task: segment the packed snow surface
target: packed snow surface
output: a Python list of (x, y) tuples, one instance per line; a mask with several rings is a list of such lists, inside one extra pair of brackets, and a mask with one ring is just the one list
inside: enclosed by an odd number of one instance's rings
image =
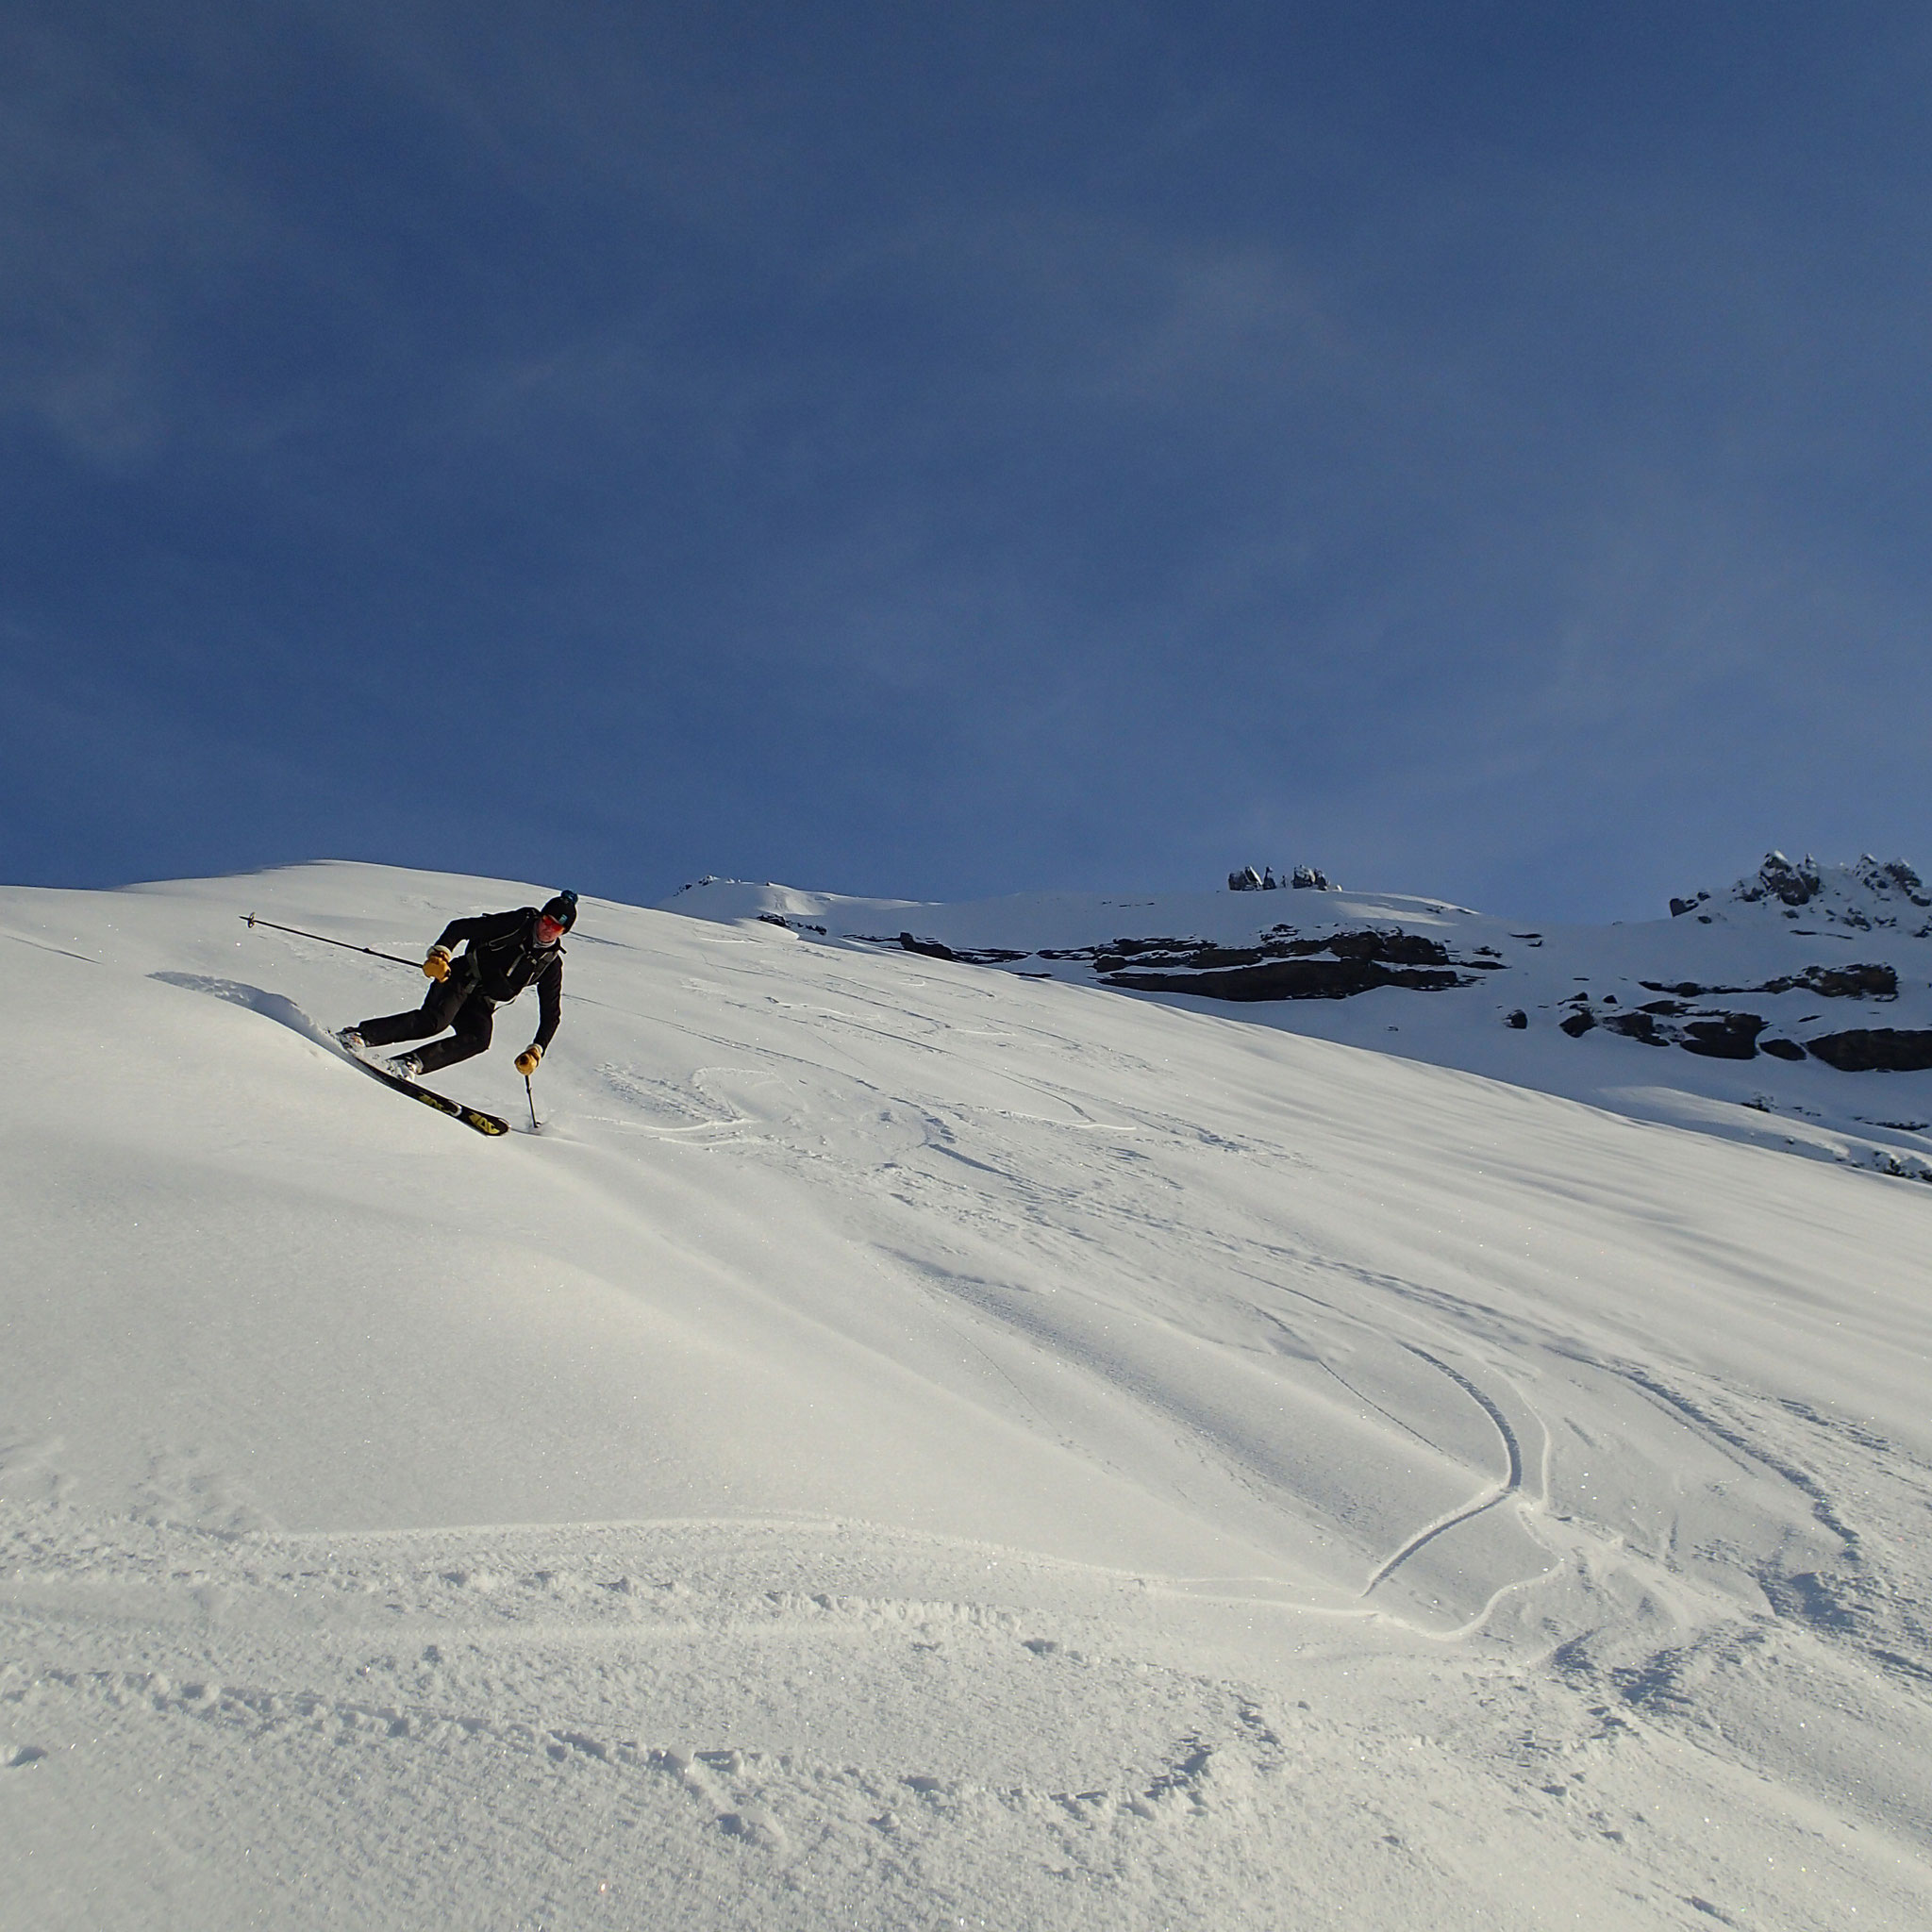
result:
[[(1615, 1038), (1513, 1035), (1463, 991), (1240, 1008), (943, 959), (871, 942), (900, 931), (1012, 950), (1110, 941), (1099, 901), (1003, 941), (984, 914), (712, 885), (652, 911), (588, 900), (569, 946), (563, 1029), (535, 1079), (541, 1134), (508, 1062), (536, 1022), (532, 998), (498, 1015), (495, 1049), (431, 1083), (518, 1126), (490, 1141), (368, 1079), (327, 1031), (420, 999), (414, 970), (240, 923), (248, 912), (414, 958), (451, 917), (541, 900), (543, 886), (324, 864), (108, 893), (0, 891), (0, 1926), (1921, 1926), (1932, 1922), (1932, 1430), (1926, 1253), (1932, 1190), (1794, 1109), (1921, 1119), (1932, 1075), (1782, 1068), (1776, 1118), (1722, 1087), (1763, 1073)], [(1608, 991), (1631, 929), (1589, 955)]]

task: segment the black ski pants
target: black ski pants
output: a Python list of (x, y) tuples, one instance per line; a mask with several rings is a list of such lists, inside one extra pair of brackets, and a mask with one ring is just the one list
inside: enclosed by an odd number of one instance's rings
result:
[(357, 1029), (368, 1045), (383, 1046), (427, 1039), (454, 1026), (454, 1036), (420, 1049), (421, 1070), (426, 1074), (483, 1053), (491, 1041), (494, 1003), (455, 974), (432, 989), (418, 1010), (361, 1022)]

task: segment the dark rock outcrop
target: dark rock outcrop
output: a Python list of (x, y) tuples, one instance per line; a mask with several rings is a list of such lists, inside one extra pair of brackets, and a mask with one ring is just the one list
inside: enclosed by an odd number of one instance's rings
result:
[(1744, 903), (1755, 903), (1774, 897), (1787, 907), (1800, 908), (1819, 896), (1824, 882), (1816, 860), (1808, 855), (1795, 865), (1779, 851), (1769, 852), (1755, 877), (1740, 879), (1733, 890), (1733, 898)]
[(1320, 868), (1297, 864), (1290, 876), (1277, 878), (1270, 866), (1257, 874), (1251, 865), (1230, 873), (1227, 878), (1228, 889), (1233, 891), (1272, 891), (1286, 888), (1331, 891), (1337, 890)]
[(1883, 899), (1897, 895), (1903, 896), (1912, 905), (1923, 909), (1932, 908), (1932, 895), (1926, 892), (1924, 883), (1913, 868), (1902, 860), (1880, 861), (1871, 855), (1862, 855), (1854, 870), (1860, 883), (1876, 897)]
[(897, 941), (903, 950), (926, 957), (977, 965), (1008, 964), (1032, 956), (1027, 951), (997, 948), (954, 948), (935, 940), (918, 938), (908, 932), (901, 932)]
[(1672, 1041), (1658, 1031), (1656, 1018), (1648, 1009), (1607, 1017), (1603, 1023), (1607, 1029), (1655, 1046), (1663, 1047), (1672, 1044)]
[(1756, 993), (1777, 994), (1802, 990), (1825, 997), (1897, 997), (1898, 982), (1895, 968), (1884, 963), (1861, 963), (1840, 966), (1808, 965), (1796, 974), (1779, 976), (1758, 986), (1705, 985), (1689, 981), (1674, 983), (1640, 981), (1646, 991), (1671, 993), (1682, 998)]
[(1759, 1051), (1764, 1054), (1786, 1061), (1802, 1062), (1806, 1057), (1805, 1048), (1797, 1042), (1784, 1038), (1759, 1041)]
[(1450, 965), (1450, 954), (1441, 942), (1398, 929), (1391, 931), (1369, 929), (1357, 932), (1334, 934), (1322, 945), (1338, 958), (1389, 962), (1410, 965)]
[[(1853, 865), (1823, 867), (1809, 855), (1795, 863), (1775, 850), (1768, 854), (1756, 874), (1738, 880), (1728, 896), (1730, 903), (1747, 905), (1776, 902), (1787, 919), (1795, 919), (1803, 908), (1807, 917), (1822, 920), (1827, 925), (1862, 930), (1898, 925), (1904, 908), (1932, 909), (1932, 897), (1917, 872), (1902, 859), (1883, 861), (1867, 853)], [(1710, 895), (1701, 891), (1692, 899), (1672, 899), (1671, 908), (1674, 917), (1701, 906)]]
[(1803, 989), (1826, 997), (1859, 997), (1896, 998), (1898, 991), (1897, 970), (1886, 963), (1858, 963), (1838, 968), (1808, 966), (1794, 977), (1773, 979), (1764, 990), (1773, 993)]
[(1684, 1036), (1678, 1042), (1685, 1050), (1703, 1057), (1729, 1059), (1749, 1059), (1756, 1057), (1757, 1037), (1769, 1024), (1758, 1015), (1734, 1012), (1688, 1021), (1683, 1027)]
[(1441, 942), (1397, 928), (1345, 931), (1320, 938), (1293, 938), (1294, 927), (1275, 926), (1255, 945), (1229, 947), (1200, 940), (1169, 938), (1122, 939), (1101, 947), (1042, 952), (1041, 958), (1087, 959), (1101, 975), (1113, 976), (1126, 970), (1220, 971), (1259, 966), (1272, 961), (1338, 959), (1398, 966), (1497, 969), (1501, 960), (1455, 960)]
[(1701, 1057), (1745, 1059), (1755, 1057), (1757, 1037), (1769, 1023), (1756, 1014), (1718, 1010), (1699, 1012), (1670, 1001), (1657, 1001), (1632, 1012), (1595, 1014), (1584, 1008), (1560, 1024), (1574, 1038), (1599, 1023), (1605, 1029), (1658, 1048), (1674, 1045)]
[(1150, 941), (1120, 941), (1109, 948), (1086, 954), (1097, 973), (1105, 974), (1125, 970), (1129, 965), (1196, 970), (1225, 970), (1257, 964), (1270, 958), (1284, 956), (1268, 947), (1223, 947), (1210, 942)]
[(1358, 958), (1271, 959), (1228, 970), (1177, 973), (1115, 970), (1105, 974), (1105, 984), (1128, 990), (1181, 993), (1237, 1002), (1254, 1002), (1308, 998), (1342, 999), (1387, 985), (1431, 992), (1478, 983), (1453, 971), (1392, 967), (1373, 958)]
[(1397, 927), (1367, 927), (1303, 938), (1293, 924), (1276, 924), (1246, 945), (1222, 945), (1203, 939), (1173, 937), (1122, 938), (1099, 946), (1041, 950), (1041, 959), (1086, 962), (1105, 984), (1125, 990), (1174, 992), (1241, 1002), (1311, 998), (1339, 999), (1389, 985), (1429, 992), (1474, 985), (1471, 973), (1504, 971), (1508, 963), (1492, 946), (1478, 947), (1475, 957), (1458, 958), (1439, 941)]
[(1917, 1072), (1932, 1070), (1932, 1029), (1850, 1029), (1813, 1039), (1806, 1043), (1810, 1054), (1840, 1072)]

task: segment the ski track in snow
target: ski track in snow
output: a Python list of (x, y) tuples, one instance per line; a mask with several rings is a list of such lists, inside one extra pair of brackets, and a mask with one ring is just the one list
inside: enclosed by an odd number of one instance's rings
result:
[[(1932, 1664), (1924, 1191), (1321, 1041), (1099, 991), (595, 905), (572, 946), (564, 1030), (537, 1082), (545, 1132), (492, 1146), (344, 1074), (327, 1029), (419, 996), (393, 967), (231, 925), (250, 908), (385, 947), (531, 890), (345, 865), (106, 894), (0, 893), (10, 1065), (4, 1191), (16, 1267), (0, 1311), (0, 1892), (23, 1924), (640, 1924), (884, 1925), (1918, 1925), (1932, 1918)], [(503, 1107), (514, 1009), (491, 1058), (448, 1076), (462, 1097)]]

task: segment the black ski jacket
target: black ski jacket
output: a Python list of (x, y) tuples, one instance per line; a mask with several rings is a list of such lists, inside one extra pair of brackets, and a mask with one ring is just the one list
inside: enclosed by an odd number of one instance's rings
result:
[(494, 1005), (510, 1002), (535, 982), (540, 996), (540, 1022), (534, 1042), (546, 1051), (559, 1025), (563, 951), (560, 945), (539, 947), (534, 938), (538, 910), (527, 907), (501, 913), (452, 921), (436, 942), (446, 949), (467, 941), (467, 951), (453, 968), (453, 974), (466, 978), (471, 986)]

